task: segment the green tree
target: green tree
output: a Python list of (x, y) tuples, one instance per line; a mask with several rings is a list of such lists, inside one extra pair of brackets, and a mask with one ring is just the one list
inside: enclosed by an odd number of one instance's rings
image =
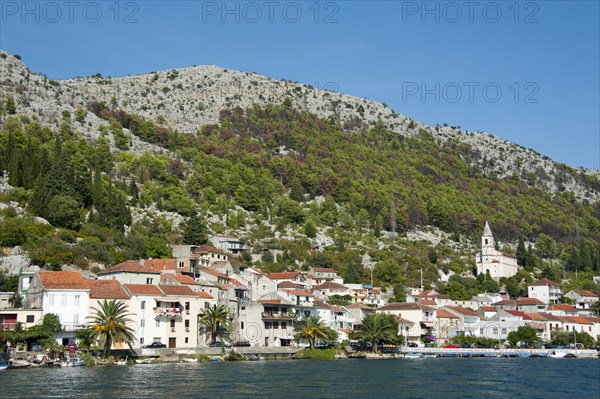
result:
[(6, 112), (9, 114), (16, 114), (16, 107), (14, 99), (12, 96), (9, 96), (6, 101), (5, 106)]
[(130, 348), (134, 339), (134, 329), (131, 327), (132, 321), (129, 317), (131, 315), (127, 310), (127, 306), (124, 301), (110, 300), (104, 300), (99, 303), (99, 308), (91, 308), (94, 313), (90, 318), (92, 325), (92, 330), (91, 339), (99, 341), (101, 347), (103, 347), (103, 357), (105, 358), (109, 355), (113, 342), (126, 343)]
[(56, 195), (48, 202), (47, 218), (50, 223), (55, 226), (62, 227), (74, 230), (78, 229), (81, 223), (80, 210), (80, 203), (75, 199), (66, 195)]
[(600, 301), (597, 301), (592, 304), (591, 309), (592, 312), (595, 316), (600, 317)]
[(446, 286), (446, 292), (452, 300), (470, 300), (471, 296), (468, 291), (463, 285), (456, 281), (450, 281)]
[(309, 238), (315, 238), (317, 233), (317, 230), (315, 225), (312, 219), (307, 219), (304, 225), (304, 234)]
[(196, 212), (188, 218), (182, 225), (183, 231), (182, 237), (185, 244), (196, 245), (200, 245), (205, 244), (208, 240), (208, 235), (207, 231), (206, 220)]
[(86, 116), (87, 115), (87, 111), (83, 108), (82, 107), (78, 107), (75, 112), (75, 118), (78, 122), (83, 124)]
[(58, 315), (53, 313), (47, 313), (49, 314), (45, 314), (42, 320), (42, 324), (43, 328), (47, 330), (49, 334), (54, 334), (62, 331), (63, 329)]
[(295, 330), (294, 339), (304, 339), (308, 341), (310, 349), (314, 349), (316, 342), (319, 341), (326, 343), (331, 343), (336, 339), (332, 335), (331, 331), (325, 325), (322, 319), (317, 316), (310, 316), (305, 319), (297, 323), (294, 329)]
[(228, 334), (232, 326), (231, 319), (229, 313), (229, 309), (226, 305), (216, 304), (203, 310), (203, 311), (199, 316), (199, 323), (205, 331), (209, 331), (211, 338), (211, 343), (214, 344), (218, 338)]
[(352, 335), (353, 338), (371, 343), (374, 352), (377, 352), (378, 346), (382, 343), (396, 343), (398, 336), (398, 323), (394, 316), (385, 314), (375, 313), (377, 314), (369, 314), (364, 317), (360, 326)]
[(535, 330), (531, 327), (525, 326), (521, 326), (515, 331), (510, 332), (508, 335), (507, 340), (510, 345), (514, 347), (520, 344), (527, 347), (535, 343), (540, 341)]
[(517, 263), (521, 266), (525, 267), (526, 266), (527, 256), (527, 250), (525, 246), (524, 241), (522, 237), (519, 237), (516, 254), (517, 259)]

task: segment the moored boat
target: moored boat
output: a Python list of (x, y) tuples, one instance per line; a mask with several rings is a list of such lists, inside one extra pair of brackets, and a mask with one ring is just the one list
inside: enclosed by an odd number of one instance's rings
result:
[(423, 355), (420, 353), (408, 353), (404, 355), (404, 358), (409, 359), (419, 359), (423, 358)]
[(78, 367), (85, 366), (85, 361), (79, 358), (71, 358), (73, 359), (68, 359), (66, 363), (63, 365), (66, 367)]

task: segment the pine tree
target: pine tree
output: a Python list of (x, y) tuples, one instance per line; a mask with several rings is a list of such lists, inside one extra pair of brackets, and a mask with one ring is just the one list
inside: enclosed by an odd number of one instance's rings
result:
[(194, 245), (200, 245), (204, 244), (208, 241), (208, 237), (206, 223), (205, 219), (198, 214), (199, 213), (195, 213), (187, 219), (182, 225), (183, 231), (182, 237), (185, 244)]
[(525, 246), (524, 241), (522, 237), (519, 237), (517, 249), (516, 253), (517, 261), (518, 265), (524, 267), (526, 266), (527, 256), (527, 250)]
[(15, 102), (12, 96), (9, 96), (6, 101), (5, 106), (6, 112), (11, 115), (16, 114), (16, 107)]

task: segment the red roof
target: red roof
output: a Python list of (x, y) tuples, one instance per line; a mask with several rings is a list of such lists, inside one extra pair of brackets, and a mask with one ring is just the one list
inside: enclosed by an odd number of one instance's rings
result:
[(301, 290), (289, 289), (284, 291), (291, 295), (302, 296), (312, 297), (314, 295), (309, 291)]
[(459, 319), (459, 317), (443, 309), (438, 309), (436, 312), (437, 319), (438, 318), (444, 318), (455, 319)]
[(313, 268), (314, 272), (321, 273), (336, 273), (336, 270), (332, 268)]
[(581, 324), (593, 324), (593, 322), (583, 317), (579, 316), (571, 316), (571, 320), (572, 319), (578, 323)]
[(315, 290), (323, 290), (327, 289), (332, 290), (342, 290), (346, 291), (349, 289), (345, 286), (331, 281), (328, 281), (314, 287)]
[(155, 285), (139, 284), (124, 284), (124, 286), (128, 292), (132, 295), (144, 295), (163, 296), (163, 291), (159, 287)]
[(304, 288), (304, 286), (290, 281), (283, 281), (277, 284), (278, 289), (283, 289), (287, 288), (296, 289), (300, 289)]
[(116, 280), (103, 280), (87, 279), (86, 282), (90, 289), (90, 298), (95, 299), (129, 299), (129, 295), (124, 289), (120, 282)]
[(577, 309), (567, 304), (555, 304), (550, 306), (549, 306), (547, 310), (550, 311), (560, 310), (561, 311), (577, 313)]
[(414, 310), (420, 310), (430, 312), (436, 311), (434, 309), (418, 303), (398, 302), (393, 302), (376, 309), (377, 311), (396, 310), (407, 310), (405, 311)]
[(299, 273), (300, 272), (279, 272), (275, 273), (272, 273), (268, 274), (267, 278), (274, 280), (278, 280), (293, 279), (297, 277)]
[(357, 308), (360, 309), (366, 309), (373, 310), (375, 309), (363, 303), (357, 302), (351, 304), (346, 306), (347, 309), (353, 309)]
[(178, 261), (174, 258), (152, 258), (144, 260), (144, 266), (151, 269), (158, 271), (167, 270), (177, 270), (176, 262)]
[(524, 320), (529, 320), (531, 319), (528, 315), (523, 312), (515, 310), (506, 310), (505, 312), (517, 317), (521, 317)]
[(183, 285), (162, 285), (159, 287), (166, 295), (179, 296), (193, 296), (195, 295), (191, 288), (187, 286)]
[(138, 261), (128, 260), (128, 261), (118, 264), (108, 269), (103, 270), (97, 273), (98, 275), (104, 274), (108, 274), (118, 272), (145, 273), (158, 274), (161, 273), (147, 266), (140, 265)]
[(528, 286), (556, 286), (560, 287), (561, 286), (560, 284), (546, 278), (541, 279), (536, 281), (534, 281)]
[(211, 275), (221, 278), (229, 280), (230, 278), (226, 275), (216, 271), (206, 268), (200, 268), (199, 270), (203, 272), (205, 272)]
[(89, 287), (86, 281), (82, 276), (80, 272), (66, 271), (39, 271), (37, 273), (40, 279), (42, 288), (48, 289), (67, 290), (89, 290)]
[(204, 292), (195, 292), (195, 295), (200, 298), (207, 299), (214, 299), (214, 297), (208, 293)]
[(475, 316), (479, 317), (479, 314), (478, 314), (472, 310), (459, 306), (446, 306), (445, 309), (448, 309), (457, 313), (468, 316)]
[(422, 299), (418, 301), (418, 302), (424, 305), (431, 306), (436, 306), (437, 304), (434, 300), (426, 299)]
[(486, 312), (495, 312), (497, 311), (496, 308), (495, 308), (491, 306), (481, 306), (480, 308), (484, 310)]
[(161, 277), (161, 281), (162, 281), (170, 277), (171, 278), (177, 281), (181, 284), (188, 285), (200, 285), (199, 283), (192, 278), (186, 275), (184, 275), (180, 273), (177, 273), (173, 274), (162, 274)]
[(573, 290), (574, 292), (583, 297), (589, 297), (598, 298), (598, 295), (590, 291), (584, 290)]

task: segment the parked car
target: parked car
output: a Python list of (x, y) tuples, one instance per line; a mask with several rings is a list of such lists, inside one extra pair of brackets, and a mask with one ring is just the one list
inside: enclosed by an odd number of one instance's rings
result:
[(234, 342), (233, 345), (235, 347), (249, 347), (251, 346), (250, 342), (246, 341), (237, 341), (239, 342)]
[(213, 347), (226, 348), (231, 347), (231, 345), (229, 345), (223, 342), (219, 341), (210, 344), (209, 347)]
[(443, 348), (455, 348), (459, 347), (455, 344), (451, 344), (443, 346)]
[(37, 352), (42, 351), (42, 348), (40, 344), (38, 343), (33, 343), (31, 349), (32, 351)]
[(415, 342), (408, 342), (408, 347), (419, 347), (419, 345)]
[(144, 347), (146, 348), (166, 348), (166, 345), (160, 342), (154, 342), (150, 344), (146, 346)]
[(70, 343), (66, 345), (66, 349), (69, 350), (77, 350), (78, 348), (77, 344), (73, 343)]

